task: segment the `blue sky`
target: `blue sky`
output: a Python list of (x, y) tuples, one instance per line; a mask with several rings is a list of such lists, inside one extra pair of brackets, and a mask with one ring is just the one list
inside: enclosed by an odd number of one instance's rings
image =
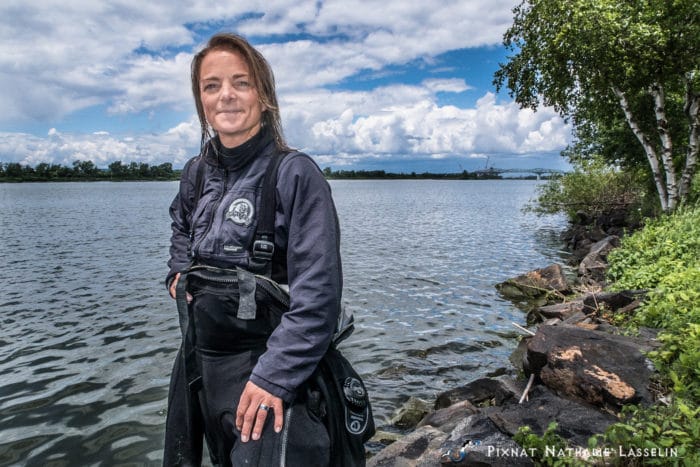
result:
[(69, 165), (75, 160), (91, 160), (103, 168), (113, 161), (158, 163), (171, 162), (178, 168), (198, 151), (199, 135), (189, 84), (189, 64), (193, 53), (216, 31), (233, 31), (244, 35), (269, 59), (275, 73), (285, 133), (290, 144), (312, 155), (321, 167), (337, 169), (382, 169), (395, 172), (451, 172), (480, 169), (486, 166), (567, 168), (559, 153), (569, 143), (571, 130), (551, 109), (543, 108), (536, 112), (520, 109), (504, 91), (497, 95), (492, 84), (494, 72), (507, 57), (500, 40), (512, 19), (511, 10), (518, 0), (470, 0), (410, 2), (404, 0), (266, 1), (179, 1), (5, 0), (0, 7), (0, 161), (35, 165), (41, 161)]

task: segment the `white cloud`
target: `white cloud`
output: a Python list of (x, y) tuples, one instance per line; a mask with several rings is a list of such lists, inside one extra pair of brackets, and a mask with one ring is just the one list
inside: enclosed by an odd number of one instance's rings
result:
[[(498, 102), (493, 94), (488, 93), (479, 99), (475, 107), (464, 109), (449, 105), (439, 105), (434, 92), (423, 86), (389, 86), (372, 91), (333, 93), (325, 90), (311, 91), (289, 96), (281, 103), (286, 136), (290, 144), (308, 152), (324, 165), (342, 166), (377, 158), (389, 161), (393, 159), (494, 156), (492, 163), (501, 154), (511, 155), (556, 152), (567, 144), (571, 129), (551, 110), (545, 109), (535, 112), (519, 108), (514, 102)], [(63, 134), (52, 127), (45, 139), (25, 134), (0, 133), (0, 148), (3, 158), (31, 165), (52, 161), (68, 165), (74, 160), (92, 160), (99, 166), (105, 166), (114, 161), (142, 161), (154, 164), (171, 161), (178, 167), (197, 152), (200, 137), (198, 121), (194, 115), (189, 121), (181, 123), (159, 134), (117, 136), (103, 130), (90, 135)]]
[[(195, 45), (194, 33), (185, 24), (217, 24), (252, 36), (306, 32), (319, 36), (320, 40), (302, 40), (280, 44), (269, 44), (260, 46), (275, 67), (282, 89), (298, 86), (314, 87), (336, 82), (364, 70), (378, 70), (390, 63), (403, 63), (419, 57), (429, 57), (451, 49), (498, 43), (511, 17), (512, 0), (486, 1), (443, 1), (441, 5), (405, 2), (401, 0), (300, 2), (290, 0), (249, 2), (234, 7), (225, 5), (213, 6), (207, 2), (146, 2), (134, 0), (115, 2), (30, 0), (22, 3), (9, 1), (0, 6), (0, 17), (3, 23), (0, 33), (0, 100), (4, 110), (0, 120), (54, 120), (85, 107), (104, 103), (114, 112), (136, 112), (166, 105), (179, 108), (190, 103), (186, 85), (188, 57)], [(186, 47), (186, 54), (172, 56), (164, 52), (165, 47)], [(134, 52), (144, 46), (163, 57), (146, 57)], [(174, 84), (168, 97), (160, 84), (166, 80)], [(325, 43), (324, 36), (333, 39)]]
[(162, 106), (180, 110), (191, 107), (191, 89), (189, 80), (190, 54), (181, 53), (170, 59), (165, 59), (160, 57), (142, 56), (133, 57), (129, 63), (129, 68), (120, 75), (115, 87), (119, 91), (109, 109), (112, 113), (134, 113), (156, 109)]
[(423, 85), (430, 90), (434, 92), (443, 92), (460, 93), (474, 88), (465, 83), (463, 79), (453, 78), (455, 79), (431, 79), (423, 81)]
[[(475, 108), (463, 109), (450, 105), (440, 106), (431, 90), (425, 87), (394, 86), (379, 89), (371, 92), (305, 94), (301, 99), (287, 101), (292, 118), (285, 120), (290, 141), (304, 141), (304, 148), (329, 160), (337, 154), (339, 159), (350, 157), (355, 161), (357, 153), (366, 156), (380, 155), (385, 158), (413, 156), (418, 157), (470, 156), (474, 154), (521, 154), (558, 151), (567, 144), (571, 129), (551, 110), (546, 108), (536, 112), (520, 108), (512, 102), (499, 103), (490, 92), (480, 99)], [(304, 120), (304, 109), (312, 106), (309, 115), (323, 116), (323, 110), (315, 110), (312, 103), (321, 104), (328, 112), (322, 118), (308, 126), (310, 122)]]
[[(69, 164), (76, 159), (91, 159), (101, 167), (115, 160), (156, 163), (171, 161), (180, 166), (199, 147), (199, 127), (195, 117), (162, 131), (122, 134), (114, 129), (93, 127), (84, 134), (60, 131), (62, 118), (89, 107), (103, 108), (112, 116), (127, 119), (134, 114), (152, 115), (193, 109), (189, 80), (190, 57), (201, 38), (194, 32), (211, 29), (235, 30), (254, 39), (275, 70), (287, 139), (329, 165), (349, 164), (368, 158), (446, 157), (504, 153), (523, 154), (560, 150), (567, 142), (570, 131), (554, 113), (545, 108), (535, 114), (487, 93), (471, 109), (439, 104), (436, 94), (474, 92), (464, 77), (428, 79), (417, 85), (392, 85), (361, 91), (333, 91), (340, 82), (366, 73), (375, 77), (392, 66), (400, 66), (416, 60), (429, 64), (435, 56), (450, 50), (498, 44), (512, 17), (511, 9), (518, 0), (443, 0), (437, 3), (396, 0), (281, 0), (226, 3), (128, 0), (97, 2), (89, 0), (6, 0), (0, 7), (0, 129), (7, 123), (39, 122), (56, 127), (43, 137), (22, 133), (0, 132), (0, 160), (34, 164), (42, 161)], [(301, 38), (281, 43), (282, 34), (296, 34)]]
[(132, 162), (144, 162), (155, 165), (170, 161), (176, 166), (181, 166), (196, 153), (199, 143), (198, 123), (194, 119), (189, 122), (184, 122), (159, 135), (148, 134), (121, 137), (105, 131), (99, 131), (89, 135), (81, 134), (64, 133), (52, 128), (45, 137), (21, 133), (0, 132), (0, 146), (2, 153), (2, 160), (21, 163), (32, 166), (42, 162), (54, 163), (69, 166), (76, 160), (91, 160), (99, 167), (106, 167), (109, 163), (119, 160), (125, 163)]

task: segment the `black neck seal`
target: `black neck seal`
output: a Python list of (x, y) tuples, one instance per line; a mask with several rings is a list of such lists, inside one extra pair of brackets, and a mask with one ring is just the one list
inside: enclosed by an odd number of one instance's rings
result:
[(246, 166), (262, 152), (273, 140), (272, 135), (264, 125), (258, 133), (245, 142), (238, 146), (231, 148), (226, 147), (222, 144), (218, 135), (212, 138), (208, 143), (211, 150), (208, 155), (209, 161), (229, 170), (238, 170)]

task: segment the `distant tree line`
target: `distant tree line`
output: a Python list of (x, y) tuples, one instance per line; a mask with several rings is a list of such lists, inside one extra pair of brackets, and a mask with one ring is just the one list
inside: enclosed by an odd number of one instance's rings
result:
[[(101, 180), (110, 181), (141, 180), (179, 180), (182, 171), (173, 169), (172, 164), (168, 162), (153, 166), (142, 162), (132, 162), (126, 165), (120, 161), (113, 162), (105, 169), (98, 168), (92, 161), (74, 161), (71, 166), (42, 162), (33, 167), (14, 162), (8, 163), (0, 163), (0, 182), (69, 181), (96, 181)], [(382, 170), (344, 170), (334, 171), (329, 166), (322, 170), (326, 178), (331, 179), (433, 179), (456, 180), (497, 179), (503, 178), (497, 173), (471, 172), (465, 170), (455, 173), (435, 173), (427, 172), (393, 173)], [(523, 178), (537, 178), (533, 176)]]
[(133, 180), (178, 180), (182, 171), (173, 169), (172, 164), (168, 162), (153, 166), (142, 162), (132, 162), (126, 165), (120, 161), (116, 161), (110, 164), (107, 169), (100, 169), (91, 161), (73, 161), (72, 167), (50, 163), (40, 163), (33, 167), (14, 162), (10, 163), (0, 163), (0, 181), (9, 182), (40, 181), (85, 181), (108, 180), (116, 181)]
[(326, 178), (331, 179), (434, 179), (457, 180), (496, 179), (501, 179), (502, 177), (496, 173), (470, 172), (465, 170), (457, 173), (434, 173), (426, 172), (418, 173), (414, 172), (408, 173), (389, 173), (383, 170), (344, 170), (334, 171), (327, 166), (323, 171)]

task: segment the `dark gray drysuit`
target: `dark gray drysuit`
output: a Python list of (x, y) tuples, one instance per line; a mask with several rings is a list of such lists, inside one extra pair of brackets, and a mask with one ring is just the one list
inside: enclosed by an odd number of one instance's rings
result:
[[(290, 305), (278, 326), (272, 327), (260, 313), (253, 319), (238, 319), (235, 306), (223, 291), (200, 281), (190, 283), (190, 291), (194, 298), (191, 307), (197, 341), (197, 353), (203, 386), (189, 407), (181, 359), (177, 359), (172, 373), (166, 427), (164, 465), (197, 465), (201, 462), (202, 438), (204, 433), (214, 463), (222, 465), (322, 465), (327, 462), (328, 438), (321, 423), (306, 407), (304, 385), (327, 350), (339, 316), (342, 286), (338, 221), (329, 186), (318, 167), (308, 155), (292, 152), (282, 160), (278, 173), (272, 279), (289, 285)], [(270, 134), (264, 130), (243, 145), (232, 150), (221, 148), (216, 139), (207, 143), (201, 155), (190, 160), (183, 169), (179, 191), (171, 206), (172, 232), (167, 283), (194, 262), (222, 268), (252, 270), (251, 247), (258, 219), (263, 177), (271, 157), (277, 150)], [(242, 390), (248, 380), (285, 401), (285, 426), (281, 434), (273, 433), (271, 412), (260, 440), (241, 443), (234, 425), (236, 408)], [(198, 164), (204, 164), (201, 192), (198, 204), (194, 206)], [(286, 449), (286, 460), (278, 457)]]

